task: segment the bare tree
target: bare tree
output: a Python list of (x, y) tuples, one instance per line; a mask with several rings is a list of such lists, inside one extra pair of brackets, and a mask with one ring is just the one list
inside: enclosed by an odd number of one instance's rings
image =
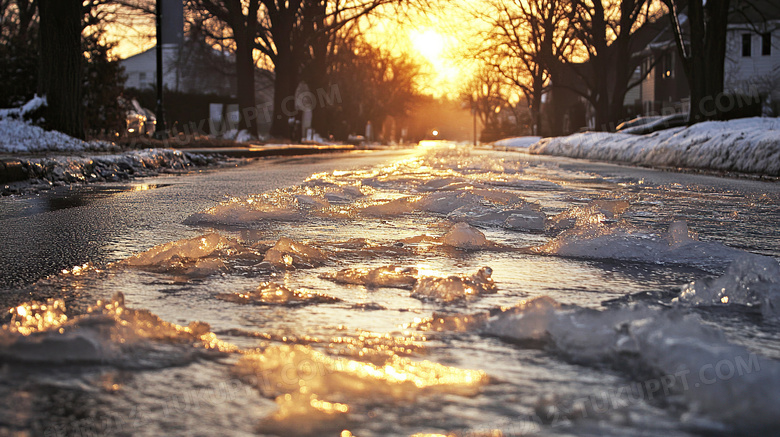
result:
[(506, 79), (502, 74), (490, 65), (482, 65), (467, 84), (465, 88), (461, 90), (461, 100), (469, 104), (476, 113), (482, 125), (486, 127), (497, 125), (497, 116), (501, 109), (506, 104), (507, 100), (505, 95)]
[[(678, 50), (687, 78), (691, 95), (689, 123), (721, 118), (717, 108), (705, 109), (701, 103), (708, 96), (715, 97), (723, 92), (727, 29), (730, 10), (730, 0), (688, 0), (684, 3), (678, 0), (663, 0), (668, 8)], [(690, 32), (687, 36), (682, 27), (680, 17), (681, 9), (687, 4), (687, 19)]]
[(595, 123), (598, 130), (606, 130), (615, 125), (624, 115), (624, 99), (627, 91), (641, 83), (641, 78), (632, 82), (632, 76), (642, 60), (633, 55), (644, 48), (662, 29), (660, 23), (661, 11), (652, 5), (652, 0), (573, 0), (577, 13), (574, 26), (578, 37), (587, 52), (588, 66), (584, 73), (580, 70), (575, 70), (587, 85), (587, 90), (584, 94), (594, 108), (596, 116)]
[(83, 11), (81, 0), (39, 0), (40, 27), (40, 62), (38, 88), (40, 94), (47, 97), (47, 107), (45, 115), (47, 127), (60, 131), (77, 138), (85, 138), (81, 105), (81, 95), (82, 79), (81, 60), (82, 56), (81, 39)]
[(262, 6), (268, 1), (254, 0), (188, 0), (189, 5), (192, 9), (202, 11), (210, 15), (205, 20), (212, 18), (217, 21), (210, 27), (220, 29), (223, 25), (229, 31), (226, 35), (213, 31), (210, 36), (216, 39), (230, 39), (233, 44), (235, 58), (237, 87), (236, 92), (238, 101), (240, 118), (239, 126), (256, 136), (258, 132), (258, 109), (256, 105), (255, 88), (255, 73), (256, 63), (254, 55), (255, 41), (260, 31), (260, 21), (263, 17), (260, 13)]
[(396, 55), (387, 50), (371, 46), (361, 39), (359, 35), (340, 32), (332, 43), (325, 77), (327, 82), (338, 87), (341, 101), (326, 111), (323, 115), (329, 130), (322, 132), (331, 134), (340, 139), (346, 139), (349, 134), (362, 132), (369, 120), (379, 129), (387, 117), (405, 117), (419, 98), (417, 81), (420, 74), (420, 67), (407, 57)]
[(574, 10), (571, 6), (571, 2), (562, 0), (492, 0), (491, 8), (475, 10), (473, 14), (489, 26), (483, 34), (481, 39), (487, 43), (478, 49), (477, 57), (485, 64), (492, 67), (515, 85), (525, 97), (531, 114), (534, 132), (538, 134), (542, 131), (541, 114), (542, 96), (561, 61), (571, 56), (574, 46), (573, 32), (571, 26), (574, 16)]
[(367, 15), (382, 5), (400, 2), (397, 0), (188, 0), (194, 8), (203, 11), (218, 21), (213, 27), (220, 28), (220, 23), (229, 29), (229, 34), (212, 34), (215, 39), (232, 39), (236, 56), (237, 86), (242, 127), (256, 134), (256, 119), (259, 115), (255, 104), (254, 91), (254, 69), (257, 63), (254, 54), (255, 49), (274, 67), (274, 96), (271, 135), (285, 136), (289, 129), (287, 122), (288, 116), (293, 115), (295, 108), (284, 108), (284, 104), (295, 97), (305, 64), (315, 56), (323, 56), (321, 39), (348, 23)]

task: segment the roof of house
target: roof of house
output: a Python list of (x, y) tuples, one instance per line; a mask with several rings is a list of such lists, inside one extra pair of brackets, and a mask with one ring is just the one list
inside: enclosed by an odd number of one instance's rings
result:
[(757, 24), (769, 21), (780, 20), (780, 2), (777, 0), (732, 0), (732, 7), (733, 11), (729, 19), (730, 24)]

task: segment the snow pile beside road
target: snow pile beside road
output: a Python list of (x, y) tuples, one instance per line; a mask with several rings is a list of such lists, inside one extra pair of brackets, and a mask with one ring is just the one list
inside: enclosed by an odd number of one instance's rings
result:
[(46, 105), (46, 99), (37, 96), (19, 108), (0, 109), (0, 152), (11, 153), (30, 153), (54, 151), (69, 151), (73, 152), (84, 151), (119, 151), (120, 147), (112, 143), (103, 141), (95, 141), (85, 142), (57, 131), (47, 131), (38, 126), (31, 124), (28, 120), (37, 111)]
[(88, 157), (66, 156), (56, 156), (41, 158), (4, 161), (0, 161), (0, 182), (7, 176), (8, 167), (13, 165), (16, 174), (14, 179), (5, 179), (9, 185), (0, 186), (1, 195), (20, 194), (29, 194), (49, 189), (53, 186), (59, 186), (73, 183), (118, 182), (136, 177), (153, 176), (163, 173), (186, 171), (192, 168), (219, 164), (223, 162), (220, 157), (207, 156), (168, 149), (148, 149), (137, 151), (132, 151), (119, 154), (99, 155)]
[(23, 121), (10, 119), (0, 119), (0, 152), (11, 153), (30, 153), (56, 151), (61, 152), (68, 151), (72, 152), (85, 151), (117, 151), (121, 148), (113, 143), (102, 141), (93, 141), (87, 142), (79, 140), (57, 131), (48, 131)]
[(633, 135), (617, 133), (584, 133), (563, 137), (544, 139), (528, 148), (531, 153), (563, 156), (608, 161), (615, 161), (647, 166), (699, 168), (771, 175), (780, 175), (780, 118), (748, 118), (723, 122), (702, 122), (687, 128), (670, 129), (647, 135)]
[(34, 113), (47, 104), (46, 98), (35, 96), (34, 98), (22, 106), (17, 108), (0, 109), (0, 120), (11, 119), (21, 120), (22, 119), (31, 117)]
[(524, 136), (522, 137), (517, 137), (504, 139), (494, 142), (493, 145), (494, 147), (503, 148), (528, 148), (539, 141), (543, 138), (536, 136)]

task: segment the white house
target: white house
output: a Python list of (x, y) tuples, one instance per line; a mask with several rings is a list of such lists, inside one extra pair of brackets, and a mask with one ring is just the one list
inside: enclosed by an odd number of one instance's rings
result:
[[(142, 89), (156, 87), (157, 66), (156, 68), (156, 47), (153, 48), (120, 61), (125, 70), (125, 74), (127, 78), (125, 86), (129, 88)], [(163, 47), (163, 75), (164, 87), (170, 90), (181, 91), (181, 77), (178, 59), (181, 51), (181, 46), (177, 44), (165, 44)]]
[(726, 91), (750, 94), (759, 93), (763, 96), (768, 96), (774, 102), (780, 102), (780, 3), (773, 0), (756, 0), (746, 4), (744, 11), (732, 15), (728, 29), (724, 85)]
[[(780, 3), (776, 0), (732, 0), (734, 10), (729, 17), (726, 52), (724, 67), (724, 92), (762, 97), (767, 108), (780, 104)], [(645, 115), (664, 114), (670, 112), (687, 112), (690, 92), (671, 31), (667, 28), (639, 55), (645, 58), (642, 65), (642, 74), (647, 73), (640, 87), (641, 92), (642, 110)], [(680, 21), (687, 31), (687, 17), (681, 14)]]

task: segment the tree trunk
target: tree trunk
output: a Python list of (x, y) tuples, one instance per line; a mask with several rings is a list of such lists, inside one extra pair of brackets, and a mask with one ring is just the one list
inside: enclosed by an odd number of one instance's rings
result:
[[(678, 50), (683, 60), (691, 94), (690, 99), (690, 105), (689, 123), (693, 124), (701, 121), (721, 119), (723, 114), (716, 104), (718, 97), (723, 93), (726, 44), (726, 39), (730, 0), (710, 0), (704, 5), (701, 0), (689, 1), (688, 11), (690, 24), (690, 53), (681, 46), (681, 42), (678, 38)], [(677, 24), (673, 16), (673, 25)]]
[(275, 75), (274, 86), (273, 119), (271, 130), (271, 136), (279, 138), (290, 138), (291, 127), (288, 120), (292, 117), (297, 117), (296, 100), (296, 93), (299, 81), (299, 67), (300, 63), (295, 60), (292, 54), (289, 50), (280, 49), (274, 64)]
[(246, 130), (253, 136), (258, 136), (258, 118), (264, 115), (258, 109), (256, 105), (255, 88), (255, 67), (253, 55), (253, 44), (252, 37), (239, 33), (235, 37), (236, 46), (237, 97), (240, 117), (239, 128)]
[(45, 112), (46, 126), (74, 137), (84, 139), (81, 90), (82, 84), (81, 58), (82, 0), (39, 0), (40, 27), (40, 64), (38, 88), (39, 93), (46, 96), (48, 105)]

